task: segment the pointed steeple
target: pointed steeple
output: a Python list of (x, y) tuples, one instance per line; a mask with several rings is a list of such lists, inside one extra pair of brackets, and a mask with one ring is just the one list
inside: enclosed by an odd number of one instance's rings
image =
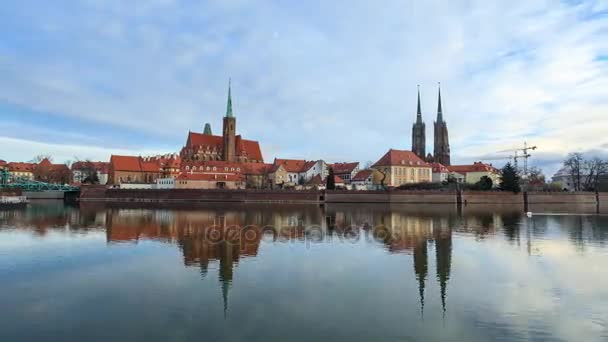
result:
[(418, 85), (417, 103), (417, 123), (421, 123), (422, 121), (421, 105), (420, 96), (420, 86)]
[(424, 316), (424, 302), (425, 282), (428, 272), (428, 262), (427, 241), (423, 239), (414, 249), (413, 257), (414, 261), (414, 267), (416, 278), (418, 281), (420, 304), (420, 311), (422, 320)]
[(210, 123), (206, 123), (205, 125), (203, 134), (208, 135), (212, 135), (212, 133)]
[(225, 280), (221, 282), (223, 305), (224, 319), (228, 318), (227, 317), (228, 305), (228, 297), (229, 291), (231, 284), (229, 281)]
[(442, 112), (441, 92), (440, 87), (440, 81), (438, 84), (439, 89), (438, 92), (438, 103), (437, 118), (437, 122), (441, 122), (443, 121)]
[(228, 97), (227, 104), (226, 114), (225, 117), (233, 117), (232, 105), (231, 94), (231, 79), (229, 79)]

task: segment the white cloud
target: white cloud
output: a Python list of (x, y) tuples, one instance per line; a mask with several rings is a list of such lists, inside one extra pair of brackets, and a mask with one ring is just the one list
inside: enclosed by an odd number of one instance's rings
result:
[(77, 159), (84, 160), (105, 161), (109, 161), (111, 154), (122, 155), (154, 155), (162, 152), (168, 153), (173, 151), (160, 151), (113, 148), (105, 148), (101, 146), (73, 145), (53, 144), (42, 142), (12, 138), (0, 137), (0, 146), (2, 146), (0, 159), (11, 161), (27, 161), (32, 159), (38, 155), (52, 155), (54, 162), (61, 163), (69, 160), (73, 161)]
[[(0, 83), (0, 100), (40, 111), (57, 113), (64, 119), (77, 118), (156, 134), (160, 138), (183, 136), (188, 129), (197, 130), (208, 120), (218, 133), (225, 105), (226, 80), (233, 76), (235, 110), (240, 134), (261, 141), (267, 160), (275, 156), (374, 161), (389, 148), (410, 148), (411, 124), (414, 118), (416, 84), (422, 84), (423, 115), (427, 124), (427, 150), (432, 150), (432, 121), (436, 107), (436, 81), (442, 81), (445, 117), (448, 121), (455, 161), (470, 161), (480, 155), (520, 145), (526, 140), (539, 146), (541, 152), (563, 155), (572, 150), (592, 150), (608, 142), (604, 132), (608, 127), (608, 104), (603, 93), (608, 87), (608, 61), (597, 57), (608, 55), (607, 17), (589, 17), (606, 7), (601, 1), (571, 5), (554, 1), (437, 1), (423, 2), (385, 1), (382, 6), (369, 2), (329, 2), (282, 5), (268, 2), (238, 1), (193, 4), (177, 1), (133, 2), (92, 0), (71, 9), (75, 14), (57, 8), (33, 13), (15, 4), (14, 19), (28, 18), (26, 26), (13, 25), (18, 34), (6, 38), (0, 46), (0, 68), (5, 82)], [(36, 55), (20, 47), (26, 44), (52, 46), (51, 53)], [(25, 38), (37, 33), (34, 43)]]

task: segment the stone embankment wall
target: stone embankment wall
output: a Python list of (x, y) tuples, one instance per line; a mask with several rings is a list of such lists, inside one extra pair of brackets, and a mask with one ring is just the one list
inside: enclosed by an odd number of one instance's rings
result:
[(314, 191), (266, 191), (244, 190), (212, 190), (190, 189), (107, 189), (104, 191), (97, 189), (87, 189), (83, 188), (80, 199), (82, 201), (151, 202), (254, 202), (281, 203), (318, 203), (321, 199), (321, 193)]
[(511, 192), (470, 191), (465, 191), (467, 192), (462, 192), (462, 204), (466, 205), (471, 204), (513, 204), (524, 205), (524, 193), (515, 194)]
[(457, 204), (457, 193), (449, 191), (368, 191), (327, 191), (325, 197), (325, 202), (332, 203), (430, 203), (440, 203)]
[(174, 203), (203, 202), (232, 202), (289, 203), (381, 203), (410, 204), (444, 204), (518, 206), (530, 205), (533, 209), (548, 204), (560, 204), (566, 206), (576, 205), (595, 206), (608, 209), (608, 193), (583, 193), (535, 192), (514, 194), (506, 192), (485, 192), (467, 191), (459, 193), (455, 191), (328, 191), (324, 192), (314, 191), (258, 190), (212, 190), (190, 189), (110, 189), (103, 186), (82, 186), (80, 196), (80, 201), (139, 202), (170, 202)]
[(564, 204), (568, 203), (585, 204), (591, 203), (594, 204), (597, 202), (596, 193), (584, 192), (529, 192), (528, 195), (528, 204)]

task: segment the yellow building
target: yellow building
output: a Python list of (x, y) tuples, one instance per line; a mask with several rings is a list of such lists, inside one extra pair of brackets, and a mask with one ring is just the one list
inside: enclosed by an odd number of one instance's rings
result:
[(373, 179), (373, 183), (380, 186), (383, 182), (385, 186), (395, 187), (406, 184), (431, 182), (432, 178), (432, 168), (431, 164), (427, 163), (410, 151), (390, 149), (385, 155), (372, 166), (374, 170)]
[(481, 177), (487, 176), (493, 180), (494, 186), (498, 186), (501, 178), (499, 170), (494, 167), (490, 164), (486, 164), (480, 161), (479, 162), (475, 162), (471, 165), (456, 165), (448, 166), (449, 171), (457, 173), (464, 175), (464, 182), (470, 184), (474, 184), (480, 181)]
[(16, 162), (11, 162), (6, 165), (6, 167), (13, 177), (16, 177), (30, 179), (34, 179), (34, 170), (37, 164), (32, 163)]

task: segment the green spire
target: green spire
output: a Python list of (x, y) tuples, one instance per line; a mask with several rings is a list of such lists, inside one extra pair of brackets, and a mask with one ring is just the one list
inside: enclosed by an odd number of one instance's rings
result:
[(233, 117), (232, 105), (231, 94), (231, 81), (229, 78), (228, 100), (227, 101), (226, 117)]
[(212, 135), (212, 133), (210, 123), (206, 123), (204, 127), (204, 133), (202, 134), (208, 135)]
[(442, 112), (441, 93), (440, 88), (440, 82), (437, 84), (439, 85), (438, 102), (438, 103), (437, 122), (441, 122), (443, 121)]

